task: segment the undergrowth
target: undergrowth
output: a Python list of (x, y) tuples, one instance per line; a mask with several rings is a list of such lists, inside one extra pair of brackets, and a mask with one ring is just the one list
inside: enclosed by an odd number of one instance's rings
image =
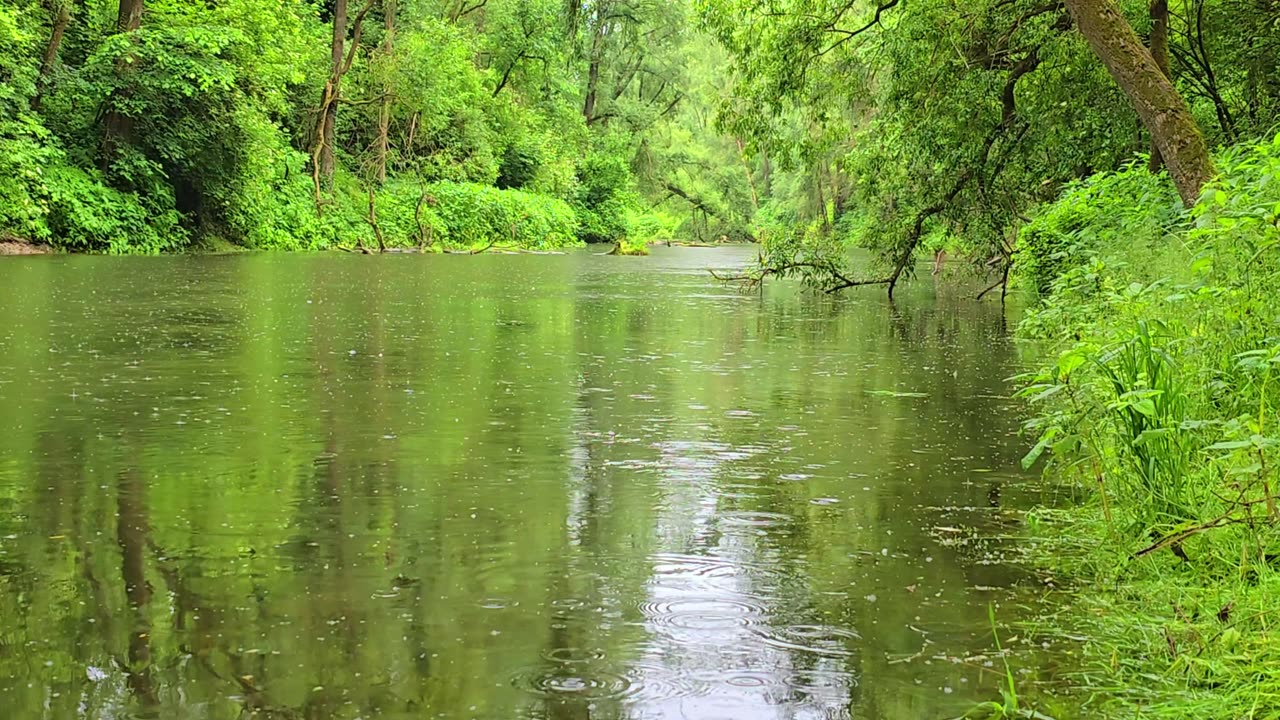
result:
[(1220, 176), (1192, 211), (1181, 210), (1168, 183), (1137, 166), (1074, 186), (1024, 230), (1021, 240), (1022, 280), (1046, 291), (1042, 301), (1022, 325), (1022, 333), (1051, 347), (1051, 362), (1025, 379), (1023, 395), (1037, 415), (1028, 425), (1038, 439), (1026, 464), (1048, 455), (1051, 478), (1081, 488), (1090, 499), (1082, 507), (1041, 513), (1040, 563), (1080, 583), (1067, 611), (1056, 614), (1047, 625), (1081, 641), (1079, 666), (1067, 678), (1084, 699), (1079, 717), (1156, 718), (1280, 718), (1280, 479), (1280, 304), (1280, 137), (1218, 157)]

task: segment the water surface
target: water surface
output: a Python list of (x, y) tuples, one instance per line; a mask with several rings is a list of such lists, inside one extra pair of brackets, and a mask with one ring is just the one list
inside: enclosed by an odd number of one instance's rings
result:
[(1001, 533), (1019, 493), (1017, 420), (1007, 397), (1016, 359), (999, 307), (923, 281), (909, 287), (892, 307), (875, 287), (832, 301), (781, 287), (747, 296), (714, 282), (704, 269), (740, 265), (752, 249), (666, 249), (645, 260), (594, 256), (378, 257), (283, 255), (150, 258), (58, 257), (0, 261), (0, 690), (6, 718), (260, 718), (835, 719), (914, 720), (957, 716), (974, 700), (994, 697), (987, 604), (1007, 599), (1012, 575), (985, 546), (958, 540)]

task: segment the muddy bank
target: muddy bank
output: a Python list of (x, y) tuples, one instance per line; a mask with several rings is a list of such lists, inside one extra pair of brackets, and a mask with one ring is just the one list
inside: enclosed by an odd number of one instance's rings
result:
[(49, 254), (53, 252), (52, 246), (35, 244), (9, 239), (11, 240), (0, 240), (0, 256), (33, 255)]

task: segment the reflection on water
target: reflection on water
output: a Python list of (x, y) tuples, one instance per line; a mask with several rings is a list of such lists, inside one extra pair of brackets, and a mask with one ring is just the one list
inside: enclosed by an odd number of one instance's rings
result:
[(1003, 505), (1019, 504), (1018, 445), (1004, 379), (1015, 370), (1000, 311), (919, 283), (892, 308), (874, 288), (834, 302), (783, 288), (745, 297), (716, 284), (702, 270), (745, 262), (749, 249), (666, 250), (646, 260), (603, 257), (407, 257), (255, 256), (136, 259), (57, 257), (0, 262), (0, 482), (0, 694), (13, 718), (416, 718), (675, 719), (942, 718), (991, 695), (997, 679), (977, 662), (949, 662), (988, 649), (987, 606), (1008, 597), (1010, 570), (956, 536), (999, 532)]

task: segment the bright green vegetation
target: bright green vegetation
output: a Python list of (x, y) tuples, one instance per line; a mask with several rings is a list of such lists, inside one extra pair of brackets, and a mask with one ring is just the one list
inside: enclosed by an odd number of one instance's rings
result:
[(753, 237), (753, 167), (736, 141), (709, 128), (727, 72), (723, 53), (698, 28), (688, 2), (600, 0), (575, 4), (556, 0), (218, 0), (0, 0), (0, 239), (20, 239), (83, 252), (146, 253), (231, 245), (259, 249), (381, 248), (474, 249), (493, 247), (548, 249), (586, 242), (644, 244), (656, 240), (744, 240)]
[[(916, 260), (942, 250), (998, 283), (1011, 267), (1020, 229), (1071, 182), (1119, 168), (1150, 149), (1151, 138), (1129, 101), (1135, 88), (1118, 86), (1084, 37), (1075, 18), (1111, 2), (1014, 0), (841, 2), (817, 0), (701, 0), (710, 29), (732, 52), (735, 65), (733, 99), (723, 108), (722, 125), (747, 140), (748, 148), (783, 164), (802, 168), (760, 208), (766, 255), (761, 275), (800, 276), (816, 288), (835, 291), (860, 282), (894, 285), (914, 272)], [(1166, 3), (1126, 0), (1118, 4), (1141, 42), (1152, 39), (1158, 6), (1165, 5), (1173, 99), (1186, 104), (1195, 123), (1179, 139), (1202, 135), (1215, 148), (1269, 136), (1280, 112), (1280, 9), (1271, 1), (1176, 0)], [(850, 262), (850, 247), (870, 248), (876, 254), (871, 264)]]
[[(1027, 468), (1041, 461), (1073, 503), (1033, 513), (1035, 561), (1074, 589), (1042, 627), (1073, 639), (1054, 674), (1055, 716), (1280, 719), (1280, 411), (1280, 1), (1262, 0), (0, 0), (0, 250), (32, 240), (75, 252), (133, 254), (225, 248), (543, 254), (590, 242), (611, 250), (487, 266), (494, 275), (465, 276), (442, 257), (328, 266), (355, 258), (162, 260), (189, 284), (134, 285), (144, 266), (62, 258), (3, 269), (25, 292), (12, 295), (0, 393), (18, 398), (41, 372), (62, 385), (2, 411), (0, 483), (23, 558), (5, 600), (23, 611), (92, 596), (82, 608), (46, 617), (65, 677), (78, 660), (123, 668), (111, 700), (162, 709), (172, 698), (148, 680), (153, 665), (168, 690), (232, 677), (246, 703), (305, 716), (335, 712), (323, 669), (344, 661), (304, 642), (292, 649), (318, 666), (279, 694), (258, 685), (271, 660), (246, 658), (275, 618), (332, 641), (315, 622), (345, 619), (388, 584), (366, 561), (385, 551), (386, 572), (403, 572), (395, 493), (465, 494), (412, 516), (414, 526), (441, 528), (428, 549), (444, 573), (470, 571), (483, 544), (535, 514), (539, 524), (505, 561), (530, 573), (495, 589), (452, 576), (440, 587), (472, 593), (458, 606), (444, 590), (369, 620), (381, 633), (410, 638), (425, 604), (474, 632), (474, 607), (521, 592), (522, 613), (573, 600), (597, 615), (512, 622), (529, 630), (497, 677), (584, 646), (612, 658), (593, 675), (535, 675), (547, 719), (584, 716), (567, 694), (644, 709), (652, 683), (703, 682), (701, 660), (646, 681), (648, 638), (676, 598), (637, 598), (663, 587), (660, 557), (746, 547), (814, 508), (855, 501), (858, 475), (818, 490), (809, 477), (856, 437), (881, 443), (858, 450), (897, 472), (928, 467), (911, 493), (970, 486), (974, 444), (997, 443), (998, 421), (970, 413), (959, 377), (978, 361), (990, 393), (1016, 373), (1031, 414)], [(850, 606), (915, 584), (904, 573), (860, 596), (855, 562), (876, 537), (849, 523), (795, 530), (798, 545), (760, 550), (750, 562), (794, 571), (803, 593), (776, 578), (712, 588), (711, 611), (673, 622), (760, 626), (769, 648), (800, 652), (737, 684), (799, 692), (787, 673), (829, 671), (810, 656), (818, 644), (840, 657), (951, 660), (944, 652), (882, 640)], [(133, 578), (183, 597), (179, 564), (217, 546), (191, 506), (154, 526), (119, 524), (120, 558), (60, 538), (110, 532), (108, 519), (172, 510), (209, 466), (241, 493), (222, 515), (265, 511), (272, 491), (294, 512), (254, 516), (222, 542), (253, 558), (252, 538), (270, 538), (270, 570), (198, 566), (193, 572), (221, 592), (229, 576), (242, 594), (210, 602), (218, 621), (257, 611), (235, 648), (189, 632), (184, 613), (153, 600)], [(766, 278), (793, 278), (826, 294), (870, 284), (895, 292), (931, 255), (953, 283), (935, 291), (954, 325), (861, 294), (856, 302), (768, 295)], [(518, 717), (519, 702), (447, 684), (429, 653), (370, 683), (350, 681), (339, 693), (376, 693), (413, 674), (449, 697), (364, 696), (359, 712), (496, 702), (493, 714)], [(985, 660), (983, 678), (953, 697), (980, 703), (970, 716), (1041, 718), (1043, 696), (1008, 656), (1030, 632)], [(763, 293), (757, 304), (662, 270), (690, 271), (696, 252), (660, 248), (648, 264), (617, 259), (663, 245), (755, 241), (728, 275)], [(1028, 375), (985, 324), (1013, 288), (1032, 303), (1019, 332), (1049, 361)], [(169, 381), (107, 410), (81, 400), (80, 388), (135, 375)], [(213, 466), (180, 455), (193, 444), (147, 424), (156, 418), (212, 425)], [(760, 448), (796, 464), (781, 475), (757, 466), (717, 486), (712, 471)], [(665, 403), (594, 424), (597, 405), (625, 388), (629, 401)], [(923, 355), (898, 325), (924, 322), (954, 346)], [(83, 629), (126, 607), (155, 635)], [(875, 613), (872, 624), (925, 622), (927, 599)], [(243, 437), (217, 445), (244, 412), (281, 448)], [(427, 377), (447, 385), (429, 414), (406, 400)], [(51, 702), (51, 680), (34, 666), (12, 675), (35, 680), (26, 707)], [(884, 448), (928, 427), (944, 444), (915, 443), (916, 460)], [(445, 660), (490, 694), (493, 679), (468, 659)], [(315, 591), (325, 602), (278, 608), (269, 598)], [(68, 288), (79, 270), (101, 281), (101, 297)], [(949, 446), (957, 412), (983, 427)], [(516, 499), (489, 483), (518, 479), (538, 492)], [(907, 376), (867, 384), (891, 355)], [(800, 610), (765, 621), (756, 600)], [(223, 381), (206, 379), (205, 355), (222, 358)], [(681, 487), (643, 473), (678, 465)], [(742, 641), (696, 636), (681, 651)], [(603, 634), (582, 646), (563, 639), (567, 631)], [(337, 578), (356, 556), (369, 576)], [(649, 450), (614, 457), (620, 437)], [(128, 307), (113, 326), (97, 308)], [(47, 508), (46, 490), (75, 511)], [(491, 429), (526, 423), (527, 437)], [(749, 574), (716, 566), (713, 580)], [(231, 302), (247, 286), (260, 302)], [(920, 718), (920, 707), (878, 713)], [(467, 636), (468, 651), (497, 641)], [(953, 404), (932, 416), (939, 391)], [(600, 513), (621, 525), (591, 528)]]
[(157, 258), (60, 256), (0, 262), (0, 307), (22, 309), (0, 327), (0, 685), (6, 720), (88, 717), (203, 719), (627, 718), (800, 716), (897, 720), (955, 717), (1004, 682), (975, 662), (952, 664), (990, 648), (989, 602), (1004, 621), (1016, 620), (998, 547), (957, 542), (946, 526), (1000, 534), (1028, 503), (1007, 377), (1020, 368), (999, 307), (910, 288), (895, 315), (877, 294), (857, 303), (812, 298), (779, 286), (760, 297), (724, 292), (704, 267), (742, 267), (754, 248), (660, 248), (644, 263), (600, 255), (443, 257), (265, 253)]
[(1168, 182), (1136, 167), (1091, 179), (1071, 189), (1024, 231), (1027, 275), (1047, 290), (1044, 302), (1023, 324), (1023, 332), (1050, 344), (1053, 361), (1024, 392), (1041, 414), (1031, 425), (1041, 439), (1028, 461), (1050, 448), (1056, 477), (1083, 490), (1089, 501), (1081, 508), (1047, 514), (1049, 532), (1040, 560), (1085, 581), (1071, 611), (1056, 616), (1055, 625), (1086, 638), (1077, 683), (1095, 693), (1090, 716), (1162, 718), (1280, 718), (1280, 567), (1280, 500), (1276, 469), (1280, 462), (1280, 198), (1279, 140), (1255, 146), (1241, 146), (1218, 157), (1221, 175), (1194, 209), (1184, 212)]

